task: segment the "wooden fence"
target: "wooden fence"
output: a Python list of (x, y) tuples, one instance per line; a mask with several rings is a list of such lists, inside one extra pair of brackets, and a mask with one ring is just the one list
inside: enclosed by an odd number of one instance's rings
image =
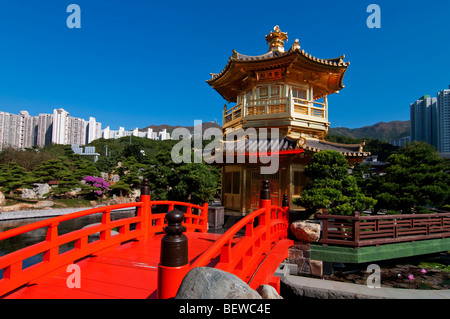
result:
[(362, 216), (357, 212), (352, 216), (317, 214), (316, 218), (322, 221), (322, 231), (321, 238), (318, 243), (324, 245), (328, 245), (351, 246), (356, 248), (367, 246), (401, 242), (443, 238), (450, 237), (450, 212), (440, 212), (429, 214), (376, 215), (368, 216)]

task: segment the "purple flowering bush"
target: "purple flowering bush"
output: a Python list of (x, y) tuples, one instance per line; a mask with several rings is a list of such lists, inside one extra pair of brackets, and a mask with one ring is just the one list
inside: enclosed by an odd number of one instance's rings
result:
[(106, 192), (109, 187), (109, 183), (108, 183), (100, 177), (87, 176), (82, 179), (85, 180), (88, 185), (99, 188), (99, 190), (95, 190), (95, 193), (99, 196), (100, 196), (105, 192)]

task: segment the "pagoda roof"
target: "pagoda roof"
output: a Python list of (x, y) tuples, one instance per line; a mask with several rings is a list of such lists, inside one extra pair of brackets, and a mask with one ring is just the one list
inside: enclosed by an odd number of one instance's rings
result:
[(304, 148), (305, 150), (313, 152), (319, 152), (323, 150), (331, 150), (336, 151), (348, 157), (365, 157), (370, 155), (372, 153), (363, 151), (364, 142), (360, 144), (345, 144), (337, 143), (316, 139), (307, 139)]
[(345, 55), (336, 58), (326, 59), (321, 59), (311, 55), (297, 47), (293, 47), (285, 52), (275, 51), (271, 51), (262, 55), (252, 56), (239, 53), (234, 50), (226, 65), (220, 73), (211, 73), (211, 79), (205, 81), (214, 88), (229, 102), (235, 102), (238, 91), (237, 87), (229, 84), (242, 82), (248, 78), (249, 74), (256, 71), (267, 70), (275, 68), (290, 68), (326, 74), (331, 78), (327, 81), (328, 88), (321, 90), (317, 90), (316, 99), (329, 94), (337, 92), (343, 88), (343, 76), (350, 62), (344, 62)]
[(301, 50), (296, 48), (292, 48), (285, 52), (273, 51), (260, 55), (254, 56), (241, 54), (234, 50), (232, 55), (229, 59), (226, 65), (223, 70), (219, 73), (210, 73), (212, 78), (206, 81), (207, 83), (211, 84), (220, 78), (224, 76), (226, 72), (230, 69), (233, 63), (240, 62), (265, 62), (278, 59), (282, 57), (289, 57), (298, 55), (312, 62), (326, 66), (333, 67), (343, 68), (347, 68), (350, 64), (350, 62), (344, 62), (345, 55), (336, 58), (326, 59), (320, 59), (307, 53), (305, 50)]
[(326, 59), (320, 59), (300, 49), (299, 41), (297, 38), (289, 50), (285, 52), (284, 43), (287, 39), (287, 33), (281, 31), (279, 27), (275, 26), (274, 30), (268, 35), (266, 35), (266, 40), (269, 45), (269, 51), (265, 54), (254, 56), (241, 54), (234, 50), (226, 65), (220, 73), (211, 73), (211, 79), (205, 81), (210, 85), (229, 102), (235, 102), (239, 92), (247, 88), (253, 79), (259, 80), (258, 72), (269, 72), (272, 70), (279, 70), (277, 79), (281, 79), (286, 73), (302, 73), (305, 77), (303, 81), (314, 84), (314, 99), (318, 99), (326, 95), (337, 92), (345, 86), (342, 84), (344, 73), (351, 62), (344, 62), (345, 55), (336, 58)]
[(347, 157), (365, 157), (370, 155), (370, 152), (364, 152), (363, 149), (365, 143), (357, 144), (341, 144), (317, 139), (284, 137), (285, 138), (273, 139), (245, 139), (244, 143), (235, 140), (233, 141), (223, 141), (223, 150), (226, 154), (226, 150), (231, 150), (236, 154), (254, 154), (263, 149), (270, 153), (276, 152), (280, 155), (286, 155), (300, 153), (304, 151), (308, 151), (314, 153), (324, 150), (332, 150), (340, 153)]

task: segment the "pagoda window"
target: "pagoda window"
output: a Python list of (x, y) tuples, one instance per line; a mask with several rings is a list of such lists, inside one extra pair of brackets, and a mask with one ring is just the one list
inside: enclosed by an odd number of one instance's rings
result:
[(280, 86), (276, 85), (277, 86), (272, 86), (271, 89), (271, 97), (280, 97)]
[(305, 89), (293, 88), (292, 91), (292, 97), (295, 98), (300, 99), (307, 100), (307, 90)]
[(231, 194), (239, 194), (240, 192), (240, 174), (239, 170), (234, 172), (226, 172), (224, 178), (223, 183), (224, 181), (224, 193)]
[(294, 195), (298, 195), (302, 193), (303, 188), (306, 184), (305, 178), (303, 172), (299, 170), (294, 170), (293, 173), (293, 179)]
[(246, 98), (247, 101), (251, 100), (252, 90), (247, 90), (249, 91), (245, 92)]
[(266, 86), (262, 86), (264, 87), (259, 87), (259, 97), (262, 98), (267, 98), (269, 93), (268, 87)]

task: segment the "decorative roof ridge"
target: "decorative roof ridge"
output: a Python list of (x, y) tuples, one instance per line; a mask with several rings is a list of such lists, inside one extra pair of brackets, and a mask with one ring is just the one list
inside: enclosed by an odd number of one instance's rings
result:
[(334, 142), (323, 140), (319, 141), (322, 142), (332, 145), (338, 146), (355, 147), (365, 146), (365, 139), (363, 142), (354, 144), (349, 144)]
[(254, 56), (242, 54), (237, 52), (238, 51), (233, 50), (233, 54), (231, 58), (234, 61), (242, 62), (243, 61), (250, 61), (267, 60), (275, 58), (278, 58), (288, 54), (288, 52), (271, 51), (261, 55)]
[(304, 49), (300, 50), (300, 46), (296, 47), (294, 45), (286, 52), (292, 52), (296, 51), (298, 52), (305, 57), (315, 62), (327, 65), (336, 66), (349, 66), (351, 62), (344, 62), (343, 59), (345, 58), (345, 54), (339, 57), (334, 58), (322, 59), (313, 56), (305, 51)]

